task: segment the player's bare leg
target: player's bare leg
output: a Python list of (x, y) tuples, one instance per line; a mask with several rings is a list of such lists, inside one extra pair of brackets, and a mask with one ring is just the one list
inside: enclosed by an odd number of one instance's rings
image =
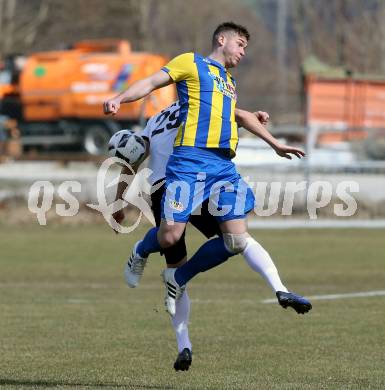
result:
[(186, 226), (186, 222), (179, 222), (167, 221), (166, 219), (162, 219), (159, 229), (157, 233), (157, 238), (159, 243), (162, 248), (168, 248), (176, 244), (179, 240), (185, 230)]

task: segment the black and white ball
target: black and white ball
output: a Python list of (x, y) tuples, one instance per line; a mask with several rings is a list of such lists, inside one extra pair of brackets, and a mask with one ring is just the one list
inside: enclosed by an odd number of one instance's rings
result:
[(125, 161), (131, 165), (135, 164), (140, 163), (144, 156), (146, 151), (146, 144), (144, 140), (139, 136), (134, 134), (133, 130), (123, 129), (114, 134), (111, 138), (108, 144), (108, 149), (110, 156), (117, 157)]

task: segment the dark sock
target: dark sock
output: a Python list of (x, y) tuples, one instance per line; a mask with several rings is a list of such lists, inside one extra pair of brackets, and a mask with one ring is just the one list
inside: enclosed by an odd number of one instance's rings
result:
[(161, 249), (157, 237), (158, 227), (154, 227), (147, 232), (143, 239), (139, 244), (137, 248), (137, 253), (142, 257), (148, 257), (148, 255), (152, 253), (159, 252)]

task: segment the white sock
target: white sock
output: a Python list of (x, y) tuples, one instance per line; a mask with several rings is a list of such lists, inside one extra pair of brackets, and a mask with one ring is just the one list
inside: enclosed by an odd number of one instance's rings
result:
[(176, 301), (176, 313), (172, 320), (172, 325), (175, 331), (178, 348), (178, 352), (181, 352), (185, 348), (192, 350), (192, 346), (189, 337), (188, 331), (188, 327), (190, 311), (190, 300), (186, 289), (180, 299)]
[(281, 281), (276, 267), (269, 254), (256, 240), (251, 237), (247, 238), (247, 245), (245, 249), (242, 254), (250, 267), (264, 277), (264, 279), (268, 282), (270, 286), (273, 290), (275, 292), (279, 291), (288, 292), (287, 288), (283, 285)]

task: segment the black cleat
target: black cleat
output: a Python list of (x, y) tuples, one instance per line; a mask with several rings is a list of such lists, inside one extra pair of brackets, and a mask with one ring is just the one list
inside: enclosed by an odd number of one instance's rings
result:
[(312, 309), (312, 306), (310, 302), (306, 299), (301, 296), (298, 295), (290, 292), (286, 292), (278, 291), (276, 294), (279, 304), (284, 308), (291, 307), (299, 314), (304, 314), (308, 312)]
[(177, 371), (181, 370), (182, 371), (187, 371), (189, 368), (192, 362), (192, 353), (188, 348), (184, 348), (178, 355), (176, 360), (174, 364), (174, 369)]

